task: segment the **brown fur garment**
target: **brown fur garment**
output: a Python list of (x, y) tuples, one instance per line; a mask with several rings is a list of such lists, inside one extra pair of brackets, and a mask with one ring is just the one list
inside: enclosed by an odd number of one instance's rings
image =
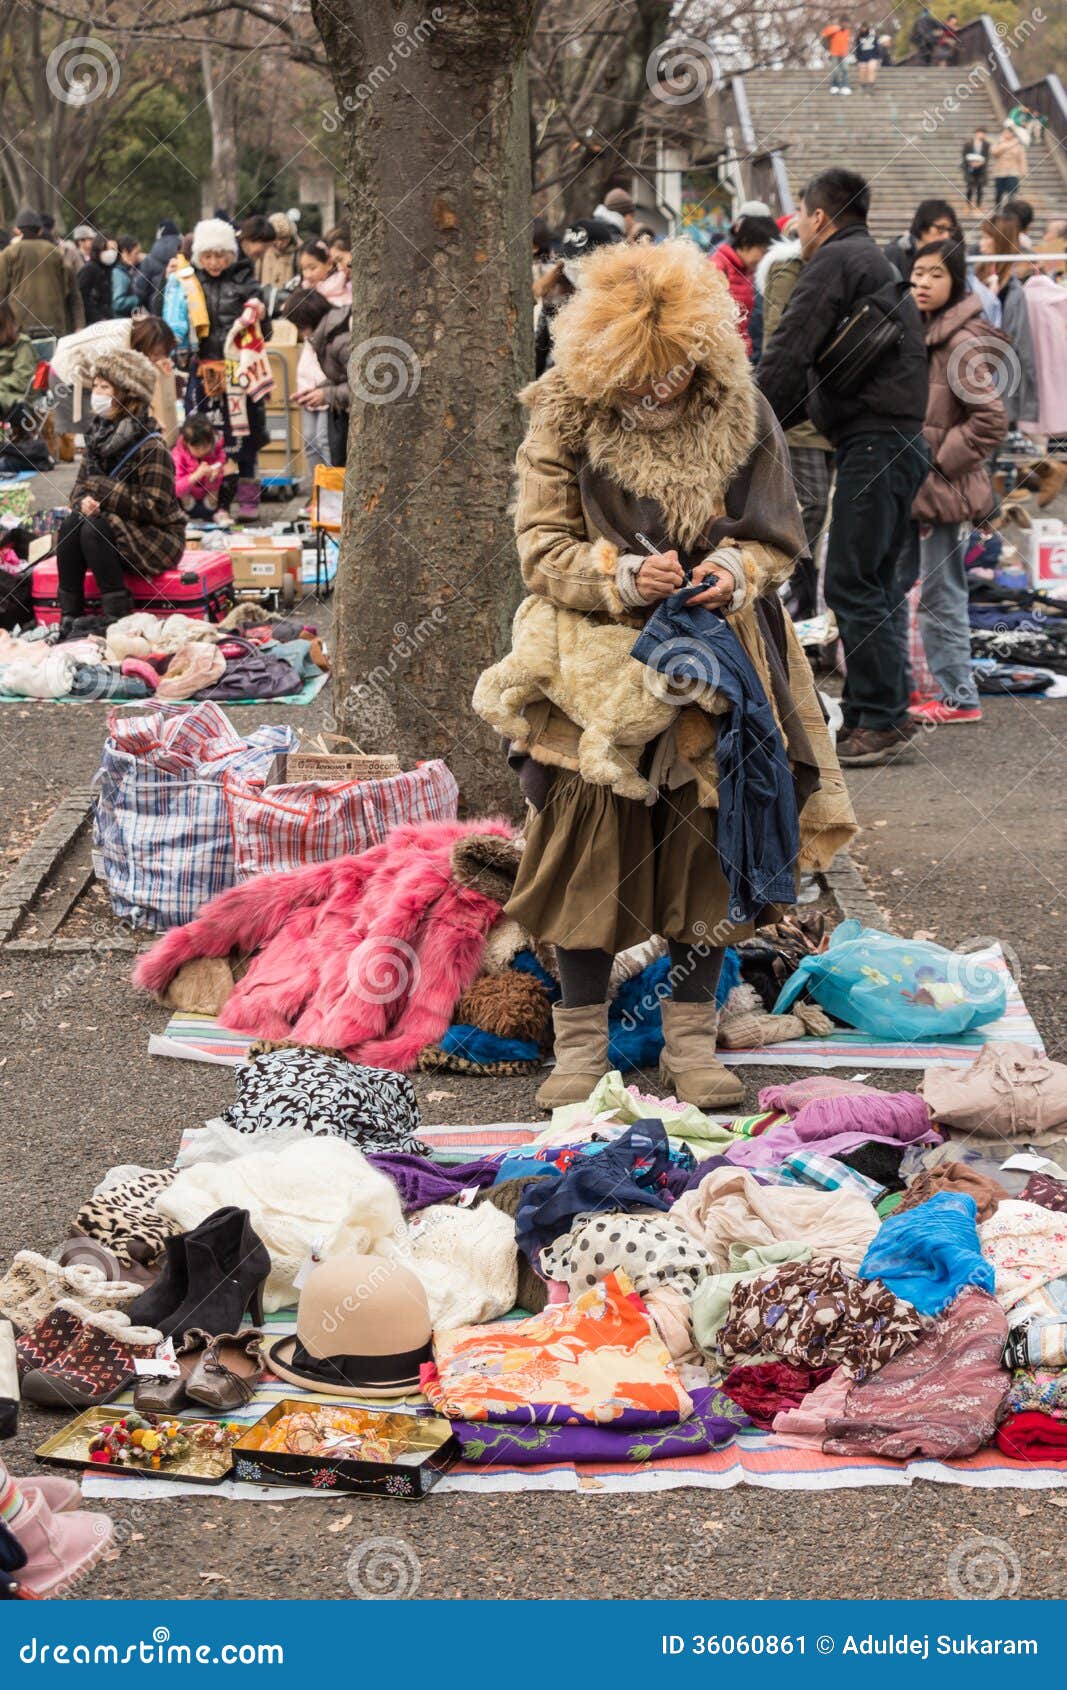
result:
[(526, 1040), (541, 1044), (547, 1041), (550, 1019), (550, 1006), (546, 990), (533, 976), (520, 970), (506, 970), (501, 973), (477, 979), (460, 998), (455, 1014), (456, 1022), (476, 1027), (497, 1037)]

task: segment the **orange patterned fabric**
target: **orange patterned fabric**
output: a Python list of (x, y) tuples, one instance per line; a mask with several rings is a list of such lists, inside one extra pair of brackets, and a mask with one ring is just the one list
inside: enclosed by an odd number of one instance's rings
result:
[(639, 1429), (688, 1419), (694, 1408), (643, 1303), (622, 1271), (612, 1274), (569, 1304), (551, 1306), (535, 1318), (462, 1328), (434, 1335), (435, 1362), (424, 1367), (421, 1388), (438, 1411), (453, 1420), (573, 1425), (590, 1424)]

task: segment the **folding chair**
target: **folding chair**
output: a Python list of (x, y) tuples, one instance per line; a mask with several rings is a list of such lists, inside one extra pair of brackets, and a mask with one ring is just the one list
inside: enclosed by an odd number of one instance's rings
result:
[(326, 536), (340, 536), (343, 490), (345, 471), (343, 467), (337, 468), (315, 465), (310, 510), (310, 524), (315, 537), (316, 563), (315, 596), (328, 596), (332, 588), (327, 576), (326, 557)]

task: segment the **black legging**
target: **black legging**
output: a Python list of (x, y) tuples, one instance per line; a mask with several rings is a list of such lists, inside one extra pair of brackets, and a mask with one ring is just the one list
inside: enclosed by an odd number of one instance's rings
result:
[(59, 590), (74, 595), (83, 595), (86, 571), (92, 571), (100, 594), (120, 593), (127, 589), (123, 574), (123, 559), (110, 534), (106, 518), (100, 515), (88, 517), (73, 512), (61, 525), (56, 546)]
[[(669, 979), (671, 997), (678, 1002), (714, 1002), (724, 954), (722, 949), (708, 947), (701, 942), (691, 946), (681, 942), (669, 941), (670, 964)], [(609, 952), (597, 949), (578, 950), (556, 946), (556, 957), (562, 991), (562, 1004), (565, 1009), (600, 1004), (606, 1001), (613, 958)]]

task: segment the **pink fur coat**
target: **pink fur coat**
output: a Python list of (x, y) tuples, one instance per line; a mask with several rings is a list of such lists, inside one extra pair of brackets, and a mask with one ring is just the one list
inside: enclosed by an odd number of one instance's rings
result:
[(156, 993), (163, 991), (179, 968), (192, 959), (256, 953), (247, 974), (236, 984), (219, 1017), (224, 1026), (262, 1038), (328, 1046), (366, 1064), (406, 1071), (414, 1068), (421, 1049), (438, 1040), (449, 1025), (456, 1001), (478, 975), (488, 931), (499, 918), (517, 860), (517, 846), (506, 820), (409, 824), (393, 830), (383, 843), (362, 853), (289, 872), (256, 877), (211, 899), (192, 922), (170, 931), (139, 960), (133, 973), (136, 984)]

